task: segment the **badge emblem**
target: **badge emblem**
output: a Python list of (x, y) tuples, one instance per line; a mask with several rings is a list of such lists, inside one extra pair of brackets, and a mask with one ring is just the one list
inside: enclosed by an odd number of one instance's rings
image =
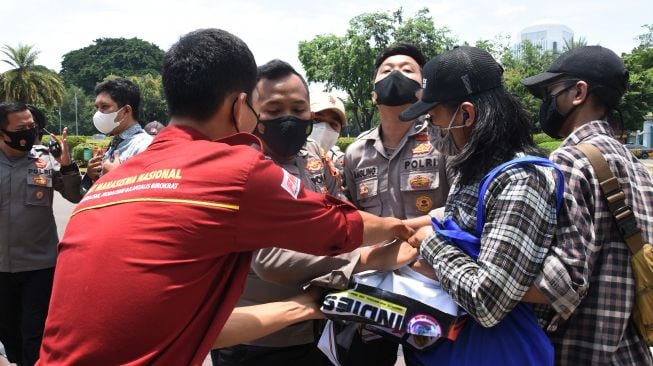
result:
[(411, 188), (416, 189), (426, 188), (430, 187), (431, 181), (431, 180), (428, 176), (422, 175), (417, 175), (410, 178), (409, 183), (411, 187)]
[(322, 160), (314, 158), (312, 158), (308, 160), (306, 167), (309, 172), (314, 173), (320, 172), (323, 168)]
[(412, 149), (412, 154), (414, 155), (418, 155), (430, 153), (433, 149), (433, 147), (430, 143), (426, 142), (427, 143), (422, 143), (416, 146)]
[(44, 159), (40, 158), (37, 158), (34, 163), (35, 167), (39, 169), (43, 169), (46, 168), (47, 164), (47, 163)]
[(367, 185), (363, 183), (362, 182), (359, 186), (359, 196), (362, 197), (366, 197), (369, 193), (369, 189)]
[(36, 190), (35, 196), (36, 200), (41, 200), (45, 196), (44, 191), (40, 190), (38, 190), (37, 192)]
[(429, 197), (425, 195), (420, 195), (416, 200), (416, 207), (418, 211), (422, 212), (426, 212), (430, 211), (433, 205), (432, 199)]
[(33, 180), (36, 185), (40, 185), (43, 186), (47, 184), (47, 178), (41, 175), (40, 175), (33, 177)]

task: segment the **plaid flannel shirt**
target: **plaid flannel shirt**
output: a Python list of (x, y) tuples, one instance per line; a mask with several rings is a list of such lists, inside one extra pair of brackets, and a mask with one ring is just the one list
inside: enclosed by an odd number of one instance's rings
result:
[[(426, 239), (421, 246), (421, 254), (433, 267), (443, 288), (475, 319), (484, 326), (492, 326), (501, 321), (519, 302), (539, 274), (554, 237), (557, 216), (556, 209), (556, 174), (552, 168), (530, 165), (516, 167), (499, 174), (489, 186), (485, 196), (485, 223), (481, 238), (481, 248), (477, 262), (465, 254), (446, 239), (435, 234)], [(444, 217), (453, 219), (462, 229), (475, 234), (477, 200), (479, 191), (478, 182), (468, 185), (459, 185), (456, 179), (448, 197)], [(487, 171), (503, 162), (496, 161)]]
[(556, 242), (545, 262), (543, 274), (536, 281), (537, 288), (552, 301), (553, 318), (545, 316), (541, 323), (549, 323), (548, 331), (556, 352), (556, 365), (653, 365), (649, 349), (642, 340), (630, 319), (634, 300), (634, 280), (630, 260), (631, 252), (621, 237), (605, 200), (602, 196), (594, 171), (588, 159), (575, 146), (580, 143), (590, 143), (600, 150), (617, 178), (626, 196), (625, 200), (632, 208), (645, 241), (653, 240), (653, 180), (646, 167), (615, 139), (607, 122), (593, 121), (575, 130), (549, 158), (560, 167), (565, 176), (565, 205), (560, 216)]

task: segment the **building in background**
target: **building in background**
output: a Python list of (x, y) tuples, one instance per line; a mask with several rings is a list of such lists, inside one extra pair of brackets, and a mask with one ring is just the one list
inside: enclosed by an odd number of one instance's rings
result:
[(524, 41), (528, 41), (532, 44), (540, 48), (542, 52), (545, 51), (550, 51), (554, 53), (561, 53), (564, 51), (565, 41), (570, 41), (574, 36), (573, 30), (567, 26), (552, 20), (545, 20), (525, 28), (518, 34), (519, 44), (514, 45), (514, 51), (516, 55), (520, 55), (521, 51), (521, 45)]

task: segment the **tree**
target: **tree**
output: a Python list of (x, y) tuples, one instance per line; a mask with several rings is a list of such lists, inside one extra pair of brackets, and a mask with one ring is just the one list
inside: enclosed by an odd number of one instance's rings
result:
[(333, 34), (319, 35), (309, 41), (299, 42), (299, 59), (306, 71), (309, 82), (325, 82), (328, 89), (335, 88), (345, 91), (348, 96), (346, 105), (355, 125), (362, 131), (369, 129), (373, 125), (375, 109), (371, 100), (371, 92), (373, 91), (374, 65), (375, 58), (385, 48), (395, 42), (403, 41), (415, 43), (421, 47), (428, 59), (445, 50), (452, 47), (455, 41), (447, 27), (436, 28), (427, 8), (421, 10), (412, 18), (404, 19), (402, 8), (392, 13), (387, 12), (365, 13), (351, 19), (349, 28), (344, 36), (340, 37)]
[(620, 105), (624, 121), (625, 129), (630, 131), (641, 130), (643, 121), (645, 115), (653, 111), (653, 25), (644, 25), (648, 32), (637, 37), (640, 40), (640, 44), (632, 50), (630, 54), (622, 54), (622, 58), (629, 72), (629, 87), (624, 96)]
[(501, 63), (504, 69), (504, 79), (506, 87), (511, 93), (517, 95), (531, 115), (533, 119), (534, 127), (539, 128), (538, 114), (541, 101), (533, 96), (521, 83), (522, 79), (544, 72), (550, 66), (557, 56), (549, 51), (543, 51), (541, 47), (534, 45), (527, 40), (519, 44), (519, 53), (505, 52), (501, 59)]
[(64, 95), (64, 99), (62, 105), (58, 108), (51, 109), (48, 115), (48, 121), (52, 126), (57, 125), (56, 131), (58, 130), (59, 116), (59, 111), (61, 111), (61, 121), (62, 127), (68, 127), (69, 134), (76, 134), (77, 130), (79, 134), (88, 136), (97, 133), (92, 121), (92, 117), (95, 112), (94, 102), (95, 96), (93, 93), (87, 94), (84, 90), (77, 86), (72, 85), (65, 88)]
[(646, 28), (647, 32), (640, 35), (635, 38), (640, 42), (640, 43), (639, 47), (644, 48), (649, 48), (653, 47), (653, 24), (649, 24), (647, 25), (643, 25), (642, 28)]
[(53, 106), (61, 103), (63, 96), (63, 85), (59, 77), (55, 72), (48, 69), (35, 63), (40, 51), (33, 50), (33, 46), (20, 44), (16, 48), (6, 45), (3, 48), (2, 52), (7, 58), (2, 61), (10, 65), (12, 69), (0, 74), (0, 98), (3, 100), (10, 100), (33, 104), (39, 104), (47, 106)]
[(109, 75), (143, 75), (147, 74), (160, 75), (164, 51), (154, 44), (137, 38), (126, 39), (122, 38), (101, 38), (94, 41), (92, 45), (66, 53), (63, 57), (61, 75), (68, 85), (79, 85), (88, 95), (92, 93), (97, 83), (103, 80)]
[[(141, 76), (126, 76), (126, 78), (138, 85), (141, 93), (141, 97), (139, 115), (139, 121), (143, 124), (156, 120), (157, 121), (164, 122), (168, 120), (167, 111), (167, 104), (165, 100), (161, 75), (146, 74)], [(110, 75), (105, 80), (115, 79), (120, 76)]]
[(482, 49), (486, 51), (492, 55), (495, 60), (501, 60), (505, 54), (512, 53), (510, 42), (510, 35), (500, 34), (495, 36), (493, 40), (485, 39), (481, 39), (477, 40), (474, 46)]
[(576, 48), (587, 46), (587, 42), (585, 38), (584, 37), (580, 37), (576, 40), (575, 41), (574, 36), (572, 36), (572, 37), (568, 39), (564, 39), (563, 53), (570, 50)]
[(165, 122), (168, 118), (167, 111), (167, 105), (162, 83), (162, 78), (160, 74), (155, 75), (149, 74), (141, 76), (130, 76), (128, 78), (138, 85), (141, 91), (141, 104), (140, 119), (143, 124), (153, 121)]

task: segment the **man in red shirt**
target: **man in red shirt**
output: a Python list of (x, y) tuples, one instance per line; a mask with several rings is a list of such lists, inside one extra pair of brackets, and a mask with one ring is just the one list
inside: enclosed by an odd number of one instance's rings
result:
[(260, 150), (260, 141), (250, 133), (259, 118), (248, 100), (256, 82), (256, 63), (248, 47), (237, 37), (216, 28), (191, 32), (184, 36), (164, 55), (163, 82), (171, 118), (169, 126), (159, 134), (147, 149), (97, 181), (73, 212), (61, 244), (51, 303), (41, 350), (41, 364), (110, 365), (200, 365), (212, 346), (241, 293), (253, 250), (270, 246), (286, 248), (318, 255), (332, 255), (352, 250), (364, 243), (372, 244), (394, 237), (406, 238), (412, 233), (399, 219), (381, 218), (358, 211), (352, 206), (333, 197), (305, 190), (299, 180), (264, 157)]

